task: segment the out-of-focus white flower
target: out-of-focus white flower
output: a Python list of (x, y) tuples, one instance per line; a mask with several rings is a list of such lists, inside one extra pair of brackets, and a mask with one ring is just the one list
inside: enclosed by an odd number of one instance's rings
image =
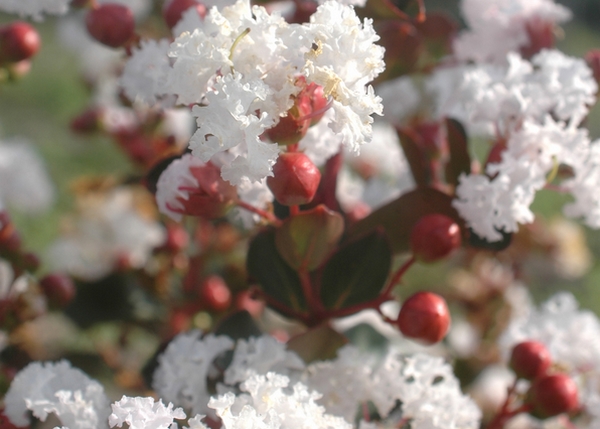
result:
[[(273, 201), (274, 197), (266, 183), (266, 179), (264, 179), (259, 182), (252, 182), (248, 179), (244, 179), (237, 187), (240, 200), (250, 205), (263, 210), (267, 208)], [(233, 222), (238, 223), (244, 228), (250, 228), (260, 221), (260, 216), (247, 210), (240, 208), (234, 208), (231, 212), (230, 218), (231, 218)]]
[(373, 140), (369, 144), (362, 147), (360, 154), (354, 154), (349, 151), (345, 151), (345, 163), (348, 168), (344, 168), (338, 178), (337, 196), (343, 208), (348, 211), (358, 204), (366, 204), (373, 209), (380, 207), (414, 187), (414, 181), (405, 156), (401, 148), (398, 136), (394, 128), (382, 121), (377, 121), (373, 127)]
[(236, 345), (232, 360), (224, 374), (224, 382), (232, 386), (246, 380), (253, 374), (260, 374), (264, 375), (268, 372), (275, 372), (295, 379), (304, 368), (304, 363), (296, 353), (287, 350), (285, 344), (279, 342), (270, 335), (264, 335), (259, 337), (252, 337), (247, 340), (239, 340)]
[(159, 364), (153, 376), (153, 387), (162, 399), (191, 410), (193, 414), (204, 413), (208, 411), (206, 407), (210, 396), (207, 386), (207, 378), (213, 366), (214, 359), (222, 353), (233, 348), (234, 343), (229, 337), (208, 335), (203, 338), (201, 332), (196, 331), (178, 336), (170, 343), (166, 350), (158, 359)]
[(24, 212), (40, 212), (48, 209), (54, 200), (54, 189), (43, 162), (30, 143), (24, 139), (14, 138), (0, 143), (0, 203)]
[(70, 0), (0, 0), (0, 10), (6, 13), (15, 14), (22, 16), (28, 16), (38, 20), (40, 20), (44, 14), (59, 15), (63, 15), (68, 11)]
[(175, 419), (184, 419), (186, 416), (181, 407), (173, 409), (173, 404), (164, 405), (160, 399), (157, 403), (153, 398), (147, 397), (132, 397), (124, 396), (118, 401), (111, 404), (112, 412), (108, 418), (110, 427), (122, 427), (123, 423), (127, 423), (130, 429), (168, 429)]
[(521, 50), (530, 44), (530, 38), (528, 31), (528, 25), (543, 23), (551, 28), (556, 24), (566, 21), (571, 17), (570, 11), (562, 5), (557, 4), (552, 0), (461, 0), (461, 11), (469, 29), (462, 32), (454, 42), (454, 54), (461, 60), (480, 62), (503, 62), (508, 52)]
[(170, 70), (170, 61), (167, 55), (170, 44), (168, 40), (164, 39), (157, 40), (146, 40), (141, 42), (139, 48), (133, 49), (132, 54), (126, 64), (120, 79), (120, 83), (129, 99), (133, 101), (140, 101), (152, 105), (157, 101), (157, 98), (167, 93), (167, 84), (168, 74)]
[(35, 362), (30, 364), (18, 373), (14, 379), (4, 399), (5, 408), (4, 413), (17, 426), (28, 426), (27, 410), (31, 411), (36, 418), (45, 421), (49, 413), (55, 413), (61, 422), (71, 428), (78, 429), (99, 429), (107, 427), (107, 419), (110, 412), (108, 400), (104, 393), (103, 387), (96, 381), (89, 378), (81, 370), (73, 368), (67, 361), (61, 361), (57, 363), (45, 363)]
[(399, 125), (410, 116), (415, 114), (421, 102), (422, 97), (412, 78), (405, 76), (385, 81), (377, 86), (377, 94), (382, 97), (384, 109), (384, 117), (386, 121), (393, 125)]
[(128, 188), (116, 188), (106, 193), (96, 193), (81, 199), (78, 212), (71, 225), (71, 229), (53, 243), (48, 252), (49, 261), (56, 270), (68, 272), (74, 276), (88, 280), (96, 280), (108, 274), (115, 268), (115, 264), (124, 258), (133, 267), (141, 268), (145, 265), (153, 249), (164, 242), (165, 236), (164, 228), (156, 221), (144, 216), (136, 205), (141, 195)]

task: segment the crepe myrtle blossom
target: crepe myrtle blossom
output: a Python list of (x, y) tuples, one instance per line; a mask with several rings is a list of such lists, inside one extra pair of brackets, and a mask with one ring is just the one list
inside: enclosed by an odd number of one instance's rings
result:
[(66, 14), (69, 8), (70, 0), (27, 0), (23, 1), (17, 0), (0, 0), (0, 10), (5, 13), (16, 14), (23, 16), (31, 17), (37, 20), (41, 20), (44, 14), (58, 15), (62, 15)]
[(570, 19), (571, 14), (568, 9), (552, 0), (462, 0), (460, 5), (462, 14), (468, 27), (454, 41), (454, 53), (457, 58), (466, 61), (503, 63), (506, 59), (506, 54), (512, 51), (527, 53), (543, 47), (551, 47), (554, 41), (553, 32), (556, 25)]
[[(277, 13), (269, 14), (264, 7), (250, 5), (250, 1), (242, 0), (221, 9), (211, 8), (204, 20), (197, 20), (198, 28), (177, 35), (168, 52), (170, 68), (162, 52), (164, 42), (146, 43), (131, 58), (121, 82), (128, 96), (148, 102), (174, 95), (178, 104), (191, 105), (199, 127), (189, 142), (192, 153), (206, 163), (223, 152), (230, 154), (221, 165), (222, 177), (234, 185), (239, 185), (246, 179), (257, 183), (271, 174), (280, 150), (277, 144), (264, 139), (265, 132), (276, 125), (296, 103), (298, 95), (308, 86), (317, 85), (323, 88), (323, 96), (328, 99), (327, 107), (332, 111), (328, 133), (339, 135), (342, 143), (356, 152), (363, 143), (371, 140), (373, 114), (382, 114), (382, 104), (369, 83), (384, 69), (383, 48), (374, 43), (380, 38), (375, 34), (371, 20), (360, 21), (352, 7), (331, 0), (322, 4), (305, 24), (289, 24)], [(144, 82), (131, 78), (143, 69)]]

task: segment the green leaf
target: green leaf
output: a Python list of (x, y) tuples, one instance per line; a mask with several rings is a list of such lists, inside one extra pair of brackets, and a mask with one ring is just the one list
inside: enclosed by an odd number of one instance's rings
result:
[(230, 315), (220, 321), (214, 332), (215, 335), (224, 335), (234, 340), (243, 339), (247, 340), (251, 337), (260, 337), (263, 333), (258, 326), (248, 311), (245, 310), (241, 310)]
[[(271, 229), (259, 233), (251, 242), (248, 250), (247, 261), (247, 269), (249, 273), (259, 284), (266, 296), (270, 299), (295, 311), (301, 311), (306, 309), (306, 304), (298, 275), (284, 260), (280, 255), (275, 244), (275, 231)], [(275, 310), (282, 310), (276, 307)]]
[(433, 213), (443, 214), (455, 220), (464, 232), (464, 222), (452, 206), (452, 197), (442, 192), (432, 188), (422, 187), (404, 194), (397, 199), (378, 209), (365, 218), (357, 222), (351, 226), (347, 237), (350, 241), (378, 228), (383, 228), (389, 240), (393, 253), (408, 251), (410, 234), (414, 225), (422, 216)]
[(287, 344), (288, 349), (298, 354), (307, 364), (316, 361), (329, 360), (336, 357), (338, 349), (347, 343), (347, 339), (341, 334), (336, 331), (326, 324), (324, 324), (298, 335), (289, 340)]
[(341, 215), (328, 209), (325, 205), (320, 205), (312, 209), (288, 217), (276, 231), (275, 236), (276, 247), (283, 258), (290, 266), (296, 269), (305, 268), (311, 271), (319, 266), (336, 246), (343, 232), (344, 226), (344, 221)]
[(446, 167), (446, 180), (451, 184), (458, 185), (458, 181), (461, 174), (469, 174), (471, 171), (471, 159), (468, 148), (468, 140), (466, 132), (461, 123), (456, 120), (449, 118), (447, 118), (445, 122), (449, 148), (450, 159)]
[(355, 305), (365, 303), (378, 297), (388, 277), (391, 264), (391, 253), (388, 242), (383, 233), (379, 231), (374, 231), (365, 237), (347, 244), (334, 254), (324, 267), (320, 283), (320, 292), (322, 302), (326, 308), (334, 310), (346, 308)]

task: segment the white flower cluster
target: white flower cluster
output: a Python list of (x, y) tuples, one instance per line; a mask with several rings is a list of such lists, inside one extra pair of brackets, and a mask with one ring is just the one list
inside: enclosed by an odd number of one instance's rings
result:
[(574, 177), (561, 183), (561, 187), (575, 196), (575, 201), (564, 210), (572, 217), (583, 217), (587, 224), (595, 227), (600, 226), (599, 207), (593, 205), (598, 199), (593, 192), (598, 174), (597, 170), (596, 143), (591, 143), (585, 129), (578, 128), (594, 102), (597, 85), (590, 70), (582, 60), (568, 57), (558, 51), (544, 50), (527, 62), (514, 52), (507, 56), (507, 65), (483, 65), (462, 66), (454, 70), (441, 70), (428, 84), (431, 91), (437, 93), (441, 114), (460, 119), (472, 133), (483, 131), (492, 135), (506, 146), (500, 162), (490, 163), (482, 174), (463, 175), (456, 191), (458, 197), (454, 205), (470, 227), (479, 235), (490, 241), (501, 239), (500, 231), (516, 232), (519, 224), (533, 222), (533, 214), (529, 208), (537, 192), (546, 186), (548, 176), (562, 164), (571, 167)]
[[(451, 367), (440, 358), (423, 354), (405, 355), (394, 349), (382, 358), (362, 352), (353, 346), (346, 346), (340, 350), (337, 359), (305, 365), (299, 357), (268, 335), (234, 342), (226, 336), (205, 335), (195, 331), (177, 336), (159, 358), (159, 364), (154, 376), (154, 387), (159, 399), (124, 396), (110, 408), (101, 386), (67, 363), (49, 364), (32, 363), (17, 375), (6, 397), (5, 414), (17, 425), (27, 424), (26, 410), (31, 410), (36, 417), (44, 421), (49, 413), (55, 413), (62, 424), (71, 429), (98, 429), (128, 424), (131, 429), (165, 429), (178, 427), (173, 421), (187, 418), (184, 410), (196, 416), (188, 421), (189, 429), (206, 429), (201, 420), (205, 414), (220, 418), (225, 429), (239, 429), (254, 427), (277, 429), (300, 428), (351, 429), (359, 410), (368, 403), (374, 404), (383, 420), (370, 425), (391, 425), (408, 420), (415, 429), (477, 428), (481, 414), (471, 399), (462, 394)], [(362, 425), (369, 425), (369, 416), (361, 414)]]
[(17, 14), (23, 16), (28, 16), (38, 20), (42, 18), (43, 14), (63, 15), (68, 11), (70, 0), (0, 0), (0, 10), (6, 13)]
[(192, 105), (192, 113), (197, 119), (198, 129), (190, 141), (191, 152), (205, 162), (211, 160), (222, 168), (222, 177), (235, 185), (242, 185), (244, 181), (259, 182), (270, 174), (279, 152), (277, 144), (262, 140), (261, 136), (284, 116), (294, 103), (294, 98), (302, 89), (302, 82), (321, 85), (330, 101), (332, 113), (329, 123), (329, 135), (339, 134), (339, 140), (355, 151), (371, 138), (372, 114), (382, 114), (381, 101), (368, 84), (384, 69), (383, 48), (374, 44), (378, 39), (368, 18), (362, 24), (351, 7), (330, 0), (321, 5), (306, 24), (289, 24), (278, 14), (269, 15), (264, 7), (251, 7), (249, 1), (241, 0), (233, 5), (222, 9), (212, 8), (203, 21), (185, 16), (176, 31), (186, 27), (188, 31), (178, 34), (168, 50), (165, 41), (143, 43), (126, 65), (121, 81), (123, 88), (130, 97), (149, 102), (174, 96), (179, 104)]
[(96, 280), (110, 273), (120, 258), (124, 258), (132, 267), (142, 268), (150, 256), (153, 249), (165, 241), (165, 229), (157, 222), (142, 215), (135, 192), (131, 189), (123, 187), (114, 189), (105, 194), (93, 194), (80, 201), (80, 210), (73, 222), (71, 229), (53, 243), (48, 253), (49, 260), (54, 269), (67, 272), (76, 277), (87, 280)]
[(570, 11), (562, 5), (557, 4), (552, 0), (461, 0), (461, 12), (469, 28), (461, 33), (454, 43), (454, 53), (460, 60), (472, 60), (478, 62), (504, 62), (508, 53), (518, 51), (527, 46), (530, 41), (529, 33), (540, 27), (549, 26), (552, 33), (554, 24), (564, 22), (571, 17)]
[(103, 388), (98, 382), (91, 379), (81, 371), (71, 367), (67, 361), (61, 361), (55, 364), (34, 362), (18, 373), (14, 379), (4, 399), (5, 408), (4, 413), (16, 426), (28, 426), (27, 410), (31, 411), (36, 418), (45, 421), (48, 415), (54, 413), (62, 423), (73, 429), (96, 429), (107, 428), (107, 421), (109, 413), (109, 403)]

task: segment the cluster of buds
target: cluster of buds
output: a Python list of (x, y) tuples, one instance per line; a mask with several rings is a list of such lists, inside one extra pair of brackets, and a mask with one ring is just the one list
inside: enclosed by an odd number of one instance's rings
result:
[(552, 356), (543, 343), (535, 341), (526, 341), (518, 344), (511, 350), (510, 365), (518, 378), (529, 380), (531, 384), (525, 402), (530, 405), (531, 409), (530, 413), (539, 418), (549, 418), (560, 414), (574, 412), (579, 408), (578, 389), (574, 380), (567, 374), (553, 370)]

